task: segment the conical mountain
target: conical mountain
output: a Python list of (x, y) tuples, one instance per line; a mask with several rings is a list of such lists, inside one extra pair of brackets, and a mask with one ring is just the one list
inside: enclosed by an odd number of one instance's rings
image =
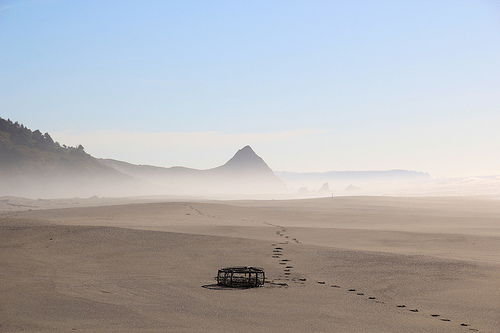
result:
[(237, 151), (235, 155), (227, 162), (219, 168), (229, 171), (239, 171), (257, 173), (271, 173), (274, 175), (273, 171), (268, 166), (261, 157), (259, 157), (249, 145), (248, 145), (243, 148)]
[(282, 191), (286, 188), (285, 184), (279, 179), (261, 157), (258, 156), (251, 147), (248, 145), (237, 151), (235, 155), (227, 162), (223, 165), (207, 171), (211, 173), (218, 181), (219, 185), (223, 185), (227, 192), (231, 187), (231, 191), (250, 192), (255, 193), (260, 191), (265, 192), (273, 191), (277, 192)]

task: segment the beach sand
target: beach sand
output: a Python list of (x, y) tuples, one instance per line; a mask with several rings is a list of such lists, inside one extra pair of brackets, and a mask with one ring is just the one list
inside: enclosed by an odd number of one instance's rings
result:
[[(500, 332), (500, 206), (498, 200), (483, 198), (452, 198), (335, 197), (303, 200), (230, 201), (153, 201), (93, 199), (38, 201), (9, 198), (0, 203), (0, 332), (69, 332), (233, 332), (239, 330), (273, 332)], [(265, 268), (267, 281), (264, 287), (247, 289), (219, 288), (214, 279), (218, 268), (233, 265), (249, 265)]]

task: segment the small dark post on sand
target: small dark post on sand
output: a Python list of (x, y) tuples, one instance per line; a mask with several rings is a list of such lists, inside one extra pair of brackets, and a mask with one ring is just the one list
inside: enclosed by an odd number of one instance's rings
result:
[(219, 269), (217, 276), (217, 284), (219, 285), (231, 287), (238, 287), (242, 288), (255, 287), (263, 286), (265, 281), (265, 273), (263, 269), (258, 267), (238, 266), (233, 266)]

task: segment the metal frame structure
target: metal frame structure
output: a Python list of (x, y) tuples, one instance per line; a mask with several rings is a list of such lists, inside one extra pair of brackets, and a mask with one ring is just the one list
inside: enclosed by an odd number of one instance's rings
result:
[(265, 281), (265, 273), (262, 268), (245, 266), (233, 266), (219, 269), (217, 276), (217, 284), (230, 287), (256, 287), (263, 286)]

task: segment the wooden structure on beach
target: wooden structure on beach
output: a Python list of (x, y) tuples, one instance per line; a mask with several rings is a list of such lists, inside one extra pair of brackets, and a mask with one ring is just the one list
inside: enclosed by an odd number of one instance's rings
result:
[(265, 273), (262, 268), (245, 266), (233, 266), (219, 269), (217, 276), (217, 284), (222, 286), (235, 287), (256, 287), (263, 286), (265, 281)]

